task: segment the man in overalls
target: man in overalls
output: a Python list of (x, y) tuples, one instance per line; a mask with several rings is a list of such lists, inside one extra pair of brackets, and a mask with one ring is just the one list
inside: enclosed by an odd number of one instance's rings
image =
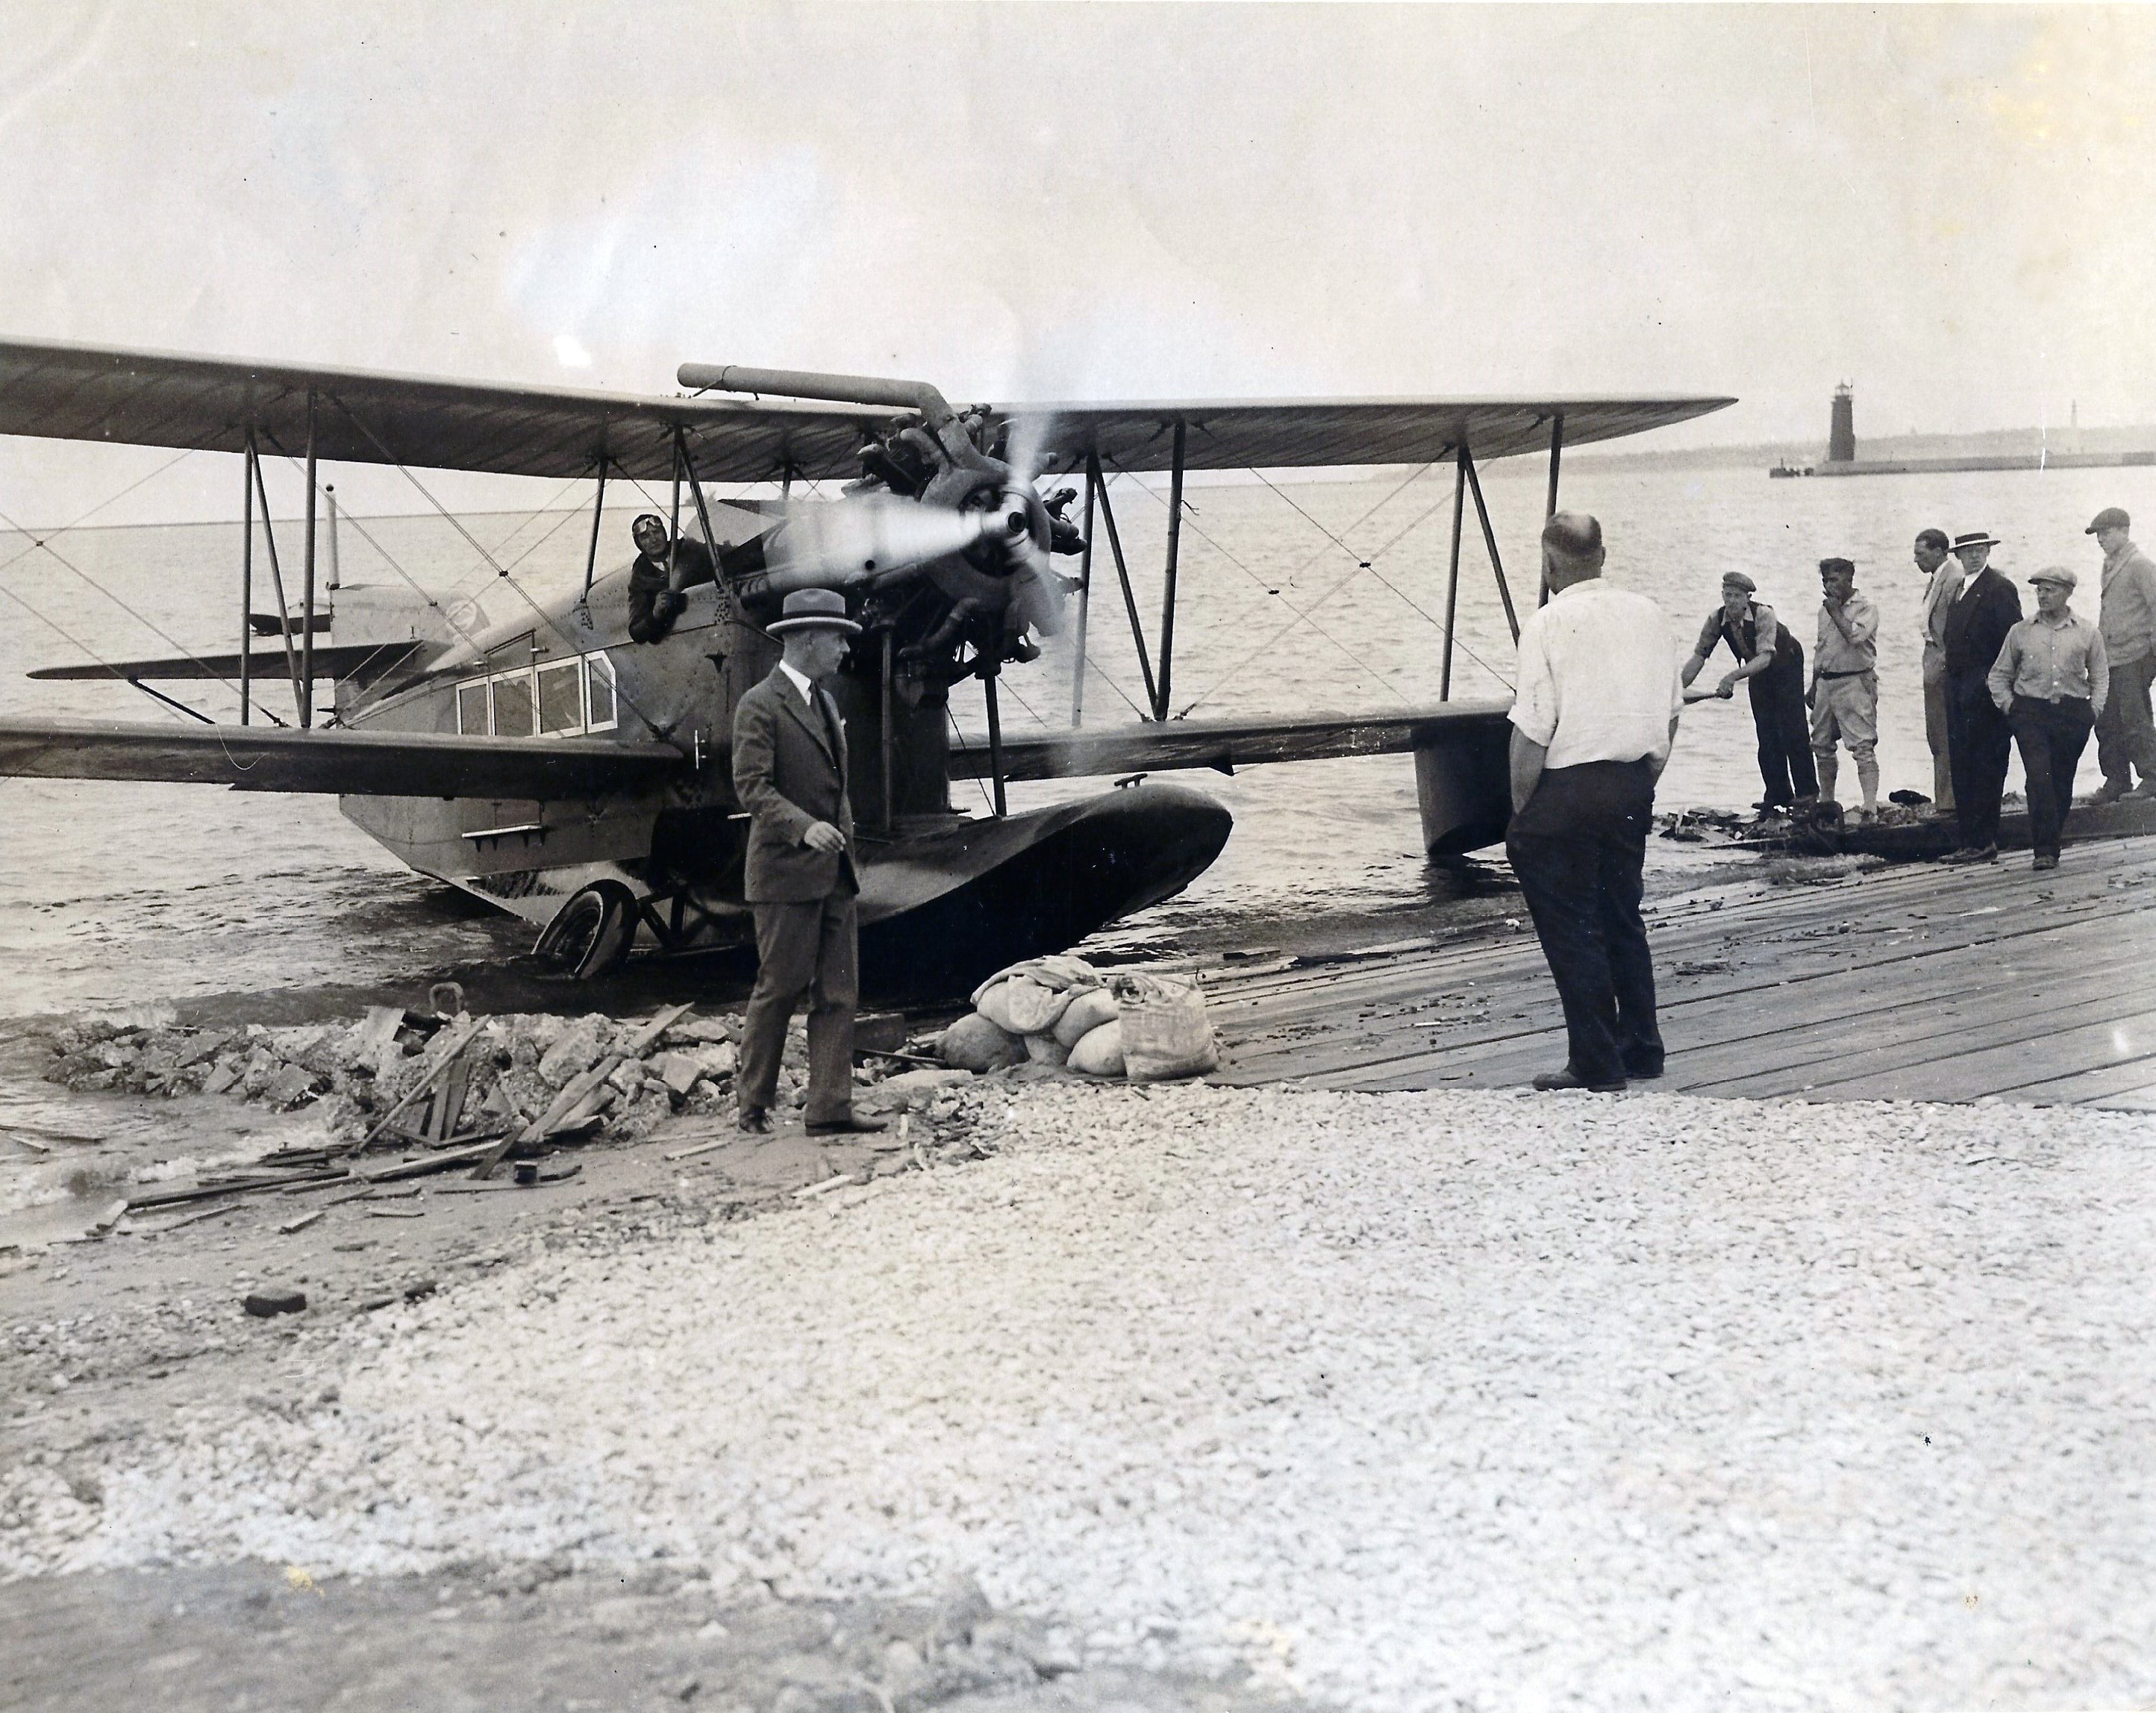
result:
[(1726, 641), (1738, 664), (1717, 687), (1716, 695), (1727, 699), (1739, 682), (1747, 682), (1757, 734), (1758, 763), (1765, 790), (1758, 808), (1768, 812), (1816, 800), (1819, 788), (1810, 747), (1810, 718), (1804, 697), (1804, 656), (1799, 641), (1789, 628), (1779, 624), (1770, 606), (1755, 601), (1756, 584), (1742, 572), (1731, 571), (1722, 578), (1721, 607), (1707, 620), (1681, 673), (1682, 684), (1691, 686), (1717, 645)]

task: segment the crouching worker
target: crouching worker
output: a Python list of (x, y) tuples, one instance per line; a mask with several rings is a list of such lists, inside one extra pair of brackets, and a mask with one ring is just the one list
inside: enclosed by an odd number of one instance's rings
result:
[(2063, 826), (2070, 811), (2074, 774), (2096, 718), (2106, 705), (2110, 676), (2102, 637), (2097, 627), (2072, 612), (2068, 602), (2077, 579), (2064, 567), (2046, 567), (2026, 579), (2035, 588), (2038, 613), (2015, 624), (2008, 633), (1987, 680), (1992, 699), (2005, 715), (2024, 765), (2035, 870), (2055, 869), (2059, 861)]
[(739, 1127), (751, 1133), (768, 1133), (788, 1020), (804, 995), (808, 1000), (808, 1085), (804, 1126), (812, 1134), (880, 1131), (885, 1125), (852, 1113), (852, 1046), (858, 985), (857, 893), (844, 725), (837, 705), (818, 681), (836, 671), (860, 626), (847, 617), (843, 594), (812, 588), (788, 594), (781, 619), (767, 628), (783, 641), (783, 658), (769, 676), (742, 696), (733, 725), (733, 779), (739, 800), (752, 818), (746, 861), (746, 897), (754, 918), (759, 968), (745, 1016), (736, 1085)]
[(1719, 682), (1715, 694), (1727, 699), (1739, 682), (1746, 684), (1753, 717), (1763, 795), (1757, 806), (1765, 814), (1815, 800), (1817, 794), (1804, 699), (1804, 662), (1800, 641), (1789, 626), (1779, 625), (1771, 607), (1755, 600), (1756, 584), (1742, 572), (1731, 571), (1722, 579), (1721, 606), (1704, 621), (1693, 651), (1681, 669), (1681, 684), (1690, 687), (1717, 645), (1726, 643), (1738, 665)]
[(1810, 744), (1821, 795), (1834, 799), (1838, 775), (1837, 743), (1845, 744), (1854, 759), (1862, 795), (1860, 818), (1868, 821), (1876, 817), (1879, 773), (1876, 755), (1877, 704), (1876, 663), (1878, 615), (1873, 604), (1855, 590), (1856, 567), (1845, 558), (1828, 558), (1819, 562), (1823, 594), (1811, 692)]

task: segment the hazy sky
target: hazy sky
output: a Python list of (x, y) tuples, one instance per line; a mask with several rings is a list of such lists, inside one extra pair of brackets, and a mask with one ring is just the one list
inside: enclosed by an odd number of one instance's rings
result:
[[(954, 399), (1697, 390), (1740, 394), (1738, 408), (1653, 441), (1822, 438), (1832, 384), (1856, 383), (1860, 433), (2059, 423), (2151, 419), (2156, 358), (2156, 11), (2133, 8), (879, 6), (51, 4), (13, 0), (1, 80), (1, 333), (547, 383), (665, 390), (684, 358), (898, 373), (934, 379)], [(94, 502), (142, 462), (20, 441), (0, 447), (0, 511), (49, 522)], [(235, 487), (220, 470), (175, 477), (149, 513), (186, 512), (186, 483)]]

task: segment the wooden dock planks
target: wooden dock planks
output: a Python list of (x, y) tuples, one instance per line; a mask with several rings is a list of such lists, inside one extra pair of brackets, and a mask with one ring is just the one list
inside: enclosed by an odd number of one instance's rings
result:
[[(2156, 1110), (2156, 837), (2137, 838), (2072, 846), (2061, 869), (2039, 876), (2020, 858), (1965, 870), (1912, 864), (1810, 884), (1729, 888), (1661, 901), (1648, 914), (1670, 1062), (1661, 1088), (1709, 1094), (1822, 1098), (2006, 1099)], [(1564, 1059), (1562, 1017), (1540, 949), (1522, 918), (1453, 941), (1359, 960), (1219, 977), (1209, 990), (1228, 1083), (1303, 1080), (1313, 1086), (1365, 1089), (1516, 1086)]]

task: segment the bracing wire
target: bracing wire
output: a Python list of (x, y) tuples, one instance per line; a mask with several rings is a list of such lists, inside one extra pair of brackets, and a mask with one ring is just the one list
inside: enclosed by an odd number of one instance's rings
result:
[[(1357, 564), (1323, 590), (1317, 604), (1328, 601), (1366, 568), (1437, 512), (1445, 502), (1441, 499), (1416, 516), (1373, 550), (1368, 562), (1349, 550)], [(1251, 661), (1267, 651), (1276, 641), (1306, 620), (1299, 616), (1278, 628), (1218, 676), (1203, 692), (1183, 709), (1185, 714), (1203, 702)], [(1410, 485), (1435, 466), (1436, 460), (1419, 467), (1347, 527), (1358, 528)], [(1327, 552), (1334, 542), (1329, 538), (1326, 545), (1317, 549), (1289, 575), (1291, 579)], [(1502, 682), (1502, 676), (1462, 644), (1461, 647)]]
[[(5, 596), (100, 666), (111, 670), (112, 665), (94, 649), (41, 611), (28, 601), (3, 585), (0, 585), (0, 594)], [(168, 707), (160, 707), (168, 718), (177, 720), (181, 717)]]
[[(1357, 570), (1366, 570), (1443, 635), (1447, 634), (1447, 626), (1375, 568), (1374, 559), (1365, 563), (1356, 551), (1257, 469), (1252, 468), (1249, 472), (1283, 502), (1357, 563)], [(1455, 646), (1508, 688), (1512, 687), (1500, 672), (1455, 635), (1452, 638)], [(1419, 515), (1409, 528), (1418, 527), (1442, 507), (1441, 500)]]
[[(1359, 670), (1370, 674), (1387, 693), (1405, 704), (1407, 699), (1389, 681), (1388, 676), (1365, 661), (1344, 643), (1329, 633), (1304, 610), (1288, 602), (1282, 601), (1296, 617), (1273, 635), (1275, 639), (1299, 625), (1306, 625), (1345, 656)], [(1254, 584), (1271, 594), (1276, 585), (1256, 574), (1208, 532), (1186, 517), (1181, 527), (1214, 548)], [(1214, 681), (1208, 689), (1184, 707), (1175, 718), (1184, 718), (1260, 651), (1255, 651)], [(1169, 503), (1148, 485), (1133, 476), (1130, 477), (1140, 490), (1164, 507)], [(1327, 599), (1340, 585), (1327, 591)], [(1131, 476), (1118, 466), (1116, 474)]]
[[(47, 538), (36, 541), (33, 551), (41, 549), (77, 577), (172, 646), (192, 663), (203, 669), (205, 676), (225, 685), (228, 688), (234, 687), (233, 679), (211, 670), (207, 661), (152, 620), (59, 553)], [(5, 512), (0, 512), (0, 525), (29, 534)]]
[[(947, 718), (962, 754), (970, 759), (972, 753), (965, 737), (947, 702), (946, 706)], [(974, 782), (983, 795), (984, 804), (993, 813), (993, 805), (986, 780), (977, 773), (974, 776)]]
[(120, 489), (66, 523), (44, 532), (42, 541), (29, 531), (21, 532), (30, 538), (30, 545), (0, 563), (0, 570), (5, 570), (37, 551), (46, 543), (79, 527), (91, 517), (192, 455), (197, 449), (187, 447), (150, 472)]

